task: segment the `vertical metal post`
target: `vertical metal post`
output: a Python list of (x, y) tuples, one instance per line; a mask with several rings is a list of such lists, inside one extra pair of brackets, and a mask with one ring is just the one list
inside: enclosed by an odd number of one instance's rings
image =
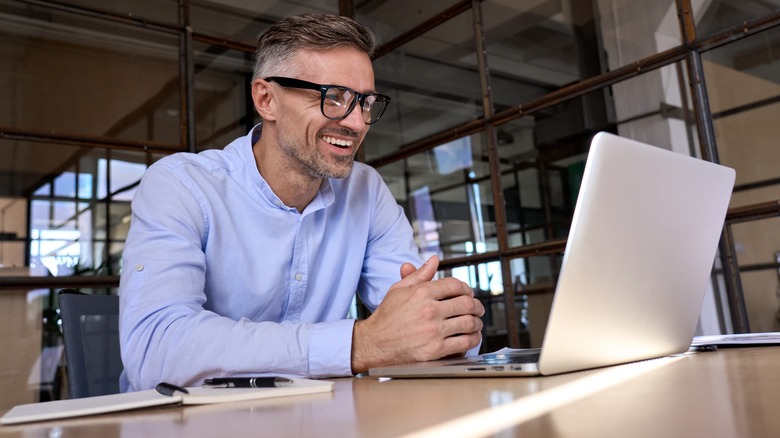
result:
[(179, 73), (180, 79), (179, 83), (180, 99), (180, 142), (181, 146), (191, 153), (196, 151), (195, 143), (194, 114), (194, 69), (192, 29), (190, 25), (189, 0), (179, 0), (178, 5), (178, 20), (180, 28), (179, 43)]
[[(517, 349), (520, 345), (518, 324), (515, 315), (515, 295), (509, 259), (504, 255), (508, 247), (507, 222), (504, 196), (501, 184), (501, 172), (497, 144), (497, 136), (494, 126), (489, 123), (485, 123), (485, 136), (487, 144), (496, 227), (496, 233), (500, 256), (499, 260), (501, 268), (504, 294), (508, 346)], [(481, 0), (472, 0), (472, 11), (476, 45), (476, 53), (481, 83), (483, 112), (486, 120), (492, 118), (493, 114), (490, 80), (484, 36), (483, 20), (481, 10)]]
[[(33, 195), (31, 194), (27, 196), (26, 215), (26, 247), (24, 259), (25, 266), (29, 267), (31, 263), (32, 243), (33, 242), (32, 235), (32, 216), (33, 210), (32, 206), (33, 200)], [(37, 252), (40, 256), (40, 240), (38, 240), (37, 243), (38, 247)], [(39, 259), (36, 263), (40, 263)], [(38, 239), (40, 239), (39, 235)]]
[(102, 263), (105, 268), (105, 275), (113, 275), (113, 270), (110, 261), (110, 250), (112, 242), (111, 231), (111, 201), (112, 187), (111, 183), (112, 177), (111, 163), (112, 159), (112, 150), (110, 149), (106, 151), (106, 195), (103, 201), (105, 208), (105, 236), (103, 252), (103, 261)]
[[(696, 31), (692, 8), (690, 0), (675, 0), (684, 44), (686, 51), (687, 70), (702, 155), (704, 159), (715, 163), (719, 163), (716, 141), (700, 53), (692, 48), (696, 38)], [(724, 279), (727, 297), (729, 304), (733, 329), (735, 333), (746, 333), (750, 331), (737, 259), (730, 225), (725, 223), (719, 246), (719, 252), (723, 269)]]
[[(554, 231), (551, 207), (549, 178), (547, 162), (540, 157), (538, 161), (539, 162), (537, 178), (541, 193), (541, 198), (545, 224), (544, 230), (545, 240), (551, 240), (554, 236)], [(556, 263), (556, 258), (555, 254), (550, 254), (547, 257), (550, 273), (555, 273), (557, 268)]]

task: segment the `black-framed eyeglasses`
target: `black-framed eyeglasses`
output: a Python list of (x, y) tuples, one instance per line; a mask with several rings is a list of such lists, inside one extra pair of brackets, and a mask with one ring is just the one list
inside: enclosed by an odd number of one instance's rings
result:
[(390, 101), (390, 97), (375, 93), (362, 93), (346, 87), (335, 85), (322, 85), (298, 79), (283, 77), (267, 77), (266, 81), (273, 81), (285, 88), (292, 88), (316, 90), (321, 92), (321, 113), (330, 120), (341, 120), (347, 117), (359, 102), (364, 122), (368, 125), (376, 123), (381, 117)]

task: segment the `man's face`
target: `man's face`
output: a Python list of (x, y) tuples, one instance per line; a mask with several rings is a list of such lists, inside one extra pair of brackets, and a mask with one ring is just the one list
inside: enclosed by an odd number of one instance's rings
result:
[[(320, 91), (279, 87), (275, 84), (281, 110), (276, 121), (279, 145), (289, 158), (290, 170), (318, 178), (344, 178), (349, 175), (355, 155), (370, 126), (365, 125), (359, 103), (346, 118), (336, 121), (326, 118), (320, 110)], [(344, 86), (360, 92), (375, 92), (373, 70), (370, 60), (366, 54), (351, 46), (319, 51), (302, 50), (296, 56), (300, 74), (295, 78), (320, 84)]]

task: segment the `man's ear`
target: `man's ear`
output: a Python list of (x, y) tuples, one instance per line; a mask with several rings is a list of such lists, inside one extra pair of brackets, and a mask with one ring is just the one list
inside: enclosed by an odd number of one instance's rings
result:
[(257, 112), (264, 121), (270, 121), (275, 120), (275, 97), (270, 83), (262, 79), (256, 79), (252, 84), (251, 92), (254, 105)]

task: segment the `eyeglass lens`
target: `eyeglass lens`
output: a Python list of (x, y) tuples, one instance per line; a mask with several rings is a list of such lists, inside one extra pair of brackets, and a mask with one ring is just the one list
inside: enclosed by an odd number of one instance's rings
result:
[[(322, 107), (322, 111), (325, 116), (332, 119), (343, 119), (352, 111), (357, 104), (359, 99), (358, 94), (345, 87), (332, 86), (327, 88), (323, 96)], [(387, 101), (379, 98), (375, 95), (370, 94), (368, 95), (363, 95), (360, 103), (363, 117), (365, 123), (370, 124), (375, 123), (382, 115), (387, 105)]]

